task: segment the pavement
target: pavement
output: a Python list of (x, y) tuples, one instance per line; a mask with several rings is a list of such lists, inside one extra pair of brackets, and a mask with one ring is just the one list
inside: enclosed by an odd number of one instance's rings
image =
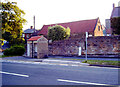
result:
[[(8, 62), (17, 63), (21, 63), (36, 64), (44, 64), (57, 65), (72, 66), (90, 66), (105, 67), (109, 67), (120, 68), (119, 66), (107, 65), (98, 65), (94, 64), (96, 65), (92, 64), (84, 63), (81, 62), (85, 60), (70, 60), (72, 59), (70, 58), (73, 58), (78, 59), (78, 58), (74, 57), (71, 57), (67, 58), (69, 57), (64, 57), (65, 58), (67, 59), (64, 60), (62, 59), (63, 57), (60, 56), (55, 56), (57, 57), (53, 56), (55, 57), (51, 56), (48, 58), (40, 59), (27, 57), (21, 56), (16, 56), (14, 57), (10, 57), (0, 58), (0, 62)], [(109, 60), (118, 61), (118, 58), (114, 58), (110, 59), (111, 58), (107, 59), (109, 58), (88, 58), (89, 61), (89, 59), (96, 60)], [(86, 58), (82, 58), (83, 59), (84, 59)], [(82, 59), (80, 58), (79, 59)]]
[(65, 60), (50, 58), (42, 59), (38, 59), (26, 57), (20, 56), (16, 56), (14, 57), (10, 57), (0, 58), (0, 61), (3, 62), (10, 62), (19, 63), (23, 63), (36, 64), (47, 64), (60, 65), (64, 65), (75, 66), (79, 66), (84, 65), (85, 66), (89, 66), (89, 64), (85, 63), (83, 63), (79, 60), (73, 60), (75, 61), (71, 60)]
[[(88, 54), (87, 57), (90, 58), (120, 58), (120, 55), (117, 54), (115, 55), (116, 54), (112, 55), (113, 54), (109, 55), (111, 54), (107, 55), (108, 54), (104, 55), (94, 55), (90, 54), (92, 55)], [(54, 55), (50, 55), (50, 56), (55, 57), (63, 57), (61, 56), (66, 57), (70, 57), (81, 58), (85, 58), (85, 55), (77, 56), (70, 56), (58, 55), (52, 56)]]
[[(116, 61), (120, 61), (120, 58), (116, 56), (117, 57), (113, 56), (115, 57), (109, 57), (111, 56), (107, 55), (105, 57), (98, 55), (100, 56), (95, 57), (97, 56), (90, 57), (92, 56), (88, 56), (87, 60), (105, 60)], [(54, 58), (55, 60), (55, 58), (59, 59), (63, 59), (63, 58), (68, 60), (69, 59), (81, 59), (85, 60), (86, 59), (85, 56), (49, 56), (50, 58)]]

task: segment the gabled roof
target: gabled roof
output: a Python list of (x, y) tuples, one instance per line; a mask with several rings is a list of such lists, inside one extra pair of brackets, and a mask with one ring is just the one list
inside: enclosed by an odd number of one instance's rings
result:
[(30, 41), (36, 41), (43, 36), (34, 36), (29, 39), (27, 40)]
[(43, 34), (43, 35), (47, 35), (48, 31), (48, 27), (51, 26), (60, 25), (66, 28), (69, 27), (71, 30), (71, 34), (76, 33), (82, 33), (89, 32), (93, 32), (96, 26), (97, 22), (99, 18), (96, 19), (86, 20), (71, 22), (65, 23), (61, 23), (48, 25), (44, 25), (38, 34), (38, 35)]
[(111, 15), (111, 18), (118, 17), (120, 17), (120, 7), (114, 7)]
[(27, 29), (23, 31), (25, 32), (23, 33), (34, 33), (34, 29)]
[[(27, 29), (23, 31), (25, 32), (23, 33), (32, 33), (30, 34), (34, 33), (34, 29)], [(36, 29), (35, 32), (37, 31)]]

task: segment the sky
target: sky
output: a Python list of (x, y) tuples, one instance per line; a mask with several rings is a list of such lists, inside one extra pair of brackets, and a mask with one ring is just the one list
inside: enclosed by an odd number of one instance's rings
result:
[(34, 25), (33, 22), (33, 18), (35, 15), (35, 28), (37, 29), (41, 29), (43, 25), (53, 24), (58, 23), (62, 23), (76, 21), (92, 19), (100, 18), (101, 24), (105, 25), (105, 19), (109, 19), (112, 11), (113, 9), (113, 3), (115, 3), (115, 7), (119, 6), (118, 5), (119, 0), (8, 0), (12, 2), (14, 1), (17, 2), (17, 6), (21, 9), (26, 13), (24, 17), (27, 21), (26, 25), (23, 26), (23, 30), (27, 29)]

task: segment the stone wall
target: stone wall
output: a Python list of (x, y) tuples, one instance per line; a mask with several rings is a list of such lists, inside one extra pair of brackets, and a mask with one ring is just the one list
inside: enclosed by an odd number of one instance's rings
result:
[(92, 37), (88, 39), (88, 54), (119, 54), (120, 52), (120, 36), (104, 36), (102, 37)]
[[(88, 40), (88, 45), (87, 43), (88, 49), (87, 47), (88, 51), (88, 54), (96, 54), (100, 55), (103, 54), (101, 55), (105, 54), (103, 55), (108, 54), (120, 54), (120, 36), (101, 36), (97, 37), (89, 37)], [(49, 43), (49, 55), (59, 55), (70, 56), (74, 56), (72, 55), (78, 56), (79, 48), (80, 46), (82, 49), (82, 55), (84, 55), (86, 51), (85, 50), (85, 38), (70, 38), (70, 39), (58, 41), (52, 42), (54, 43)]]
[(48, 40), (44, 37), (40, 37), (42, 38), (38, 39), (37, 44), (37, 56), (38, 60), (40, 58), (44, 58), (42, 57), (48, 56)]

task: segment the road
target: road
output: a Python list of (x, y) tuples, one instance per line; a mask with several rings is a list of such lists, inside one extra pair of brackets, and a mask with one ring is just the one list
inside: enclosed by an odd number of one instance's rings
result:
[(30, 64), (14, 63), (2, 62), (2, 70), (0, 72), (0, 77), (2, 74), (2, 85), (117, 85), (119, 84), (120, 86), (120, 83), (118, 83), (118, 69), (116, 68), (97, 67), (85, 66), (72, 66), (58, 65), (40, 64)]

